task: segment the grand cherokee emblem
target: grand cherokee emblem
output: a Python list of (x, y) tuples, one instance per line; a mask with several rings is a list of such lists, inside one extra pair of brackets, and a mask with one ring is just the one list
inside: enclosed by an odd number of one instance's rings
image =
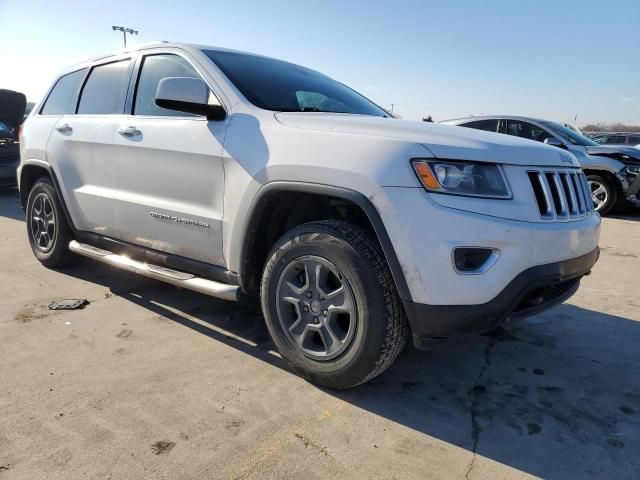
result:
[(156, 212), (150, 212), (150, 215), (154, 218), (158, 220), (164, 220), (169, 221), (180, 224), (194, 226), (208, 229), (210, 225), (207, 223), (187, 218), (174, 216)]

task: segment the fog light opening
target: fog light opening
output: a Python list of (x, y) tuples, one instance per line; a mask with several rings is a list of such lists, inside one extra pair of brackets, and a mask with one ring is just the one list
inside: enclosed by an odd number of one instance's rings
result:
[(495, 264), (499, 257), (500, 253), (498, 249), (483, 247), (458, 247), (453, 250), (452, 256), (454, 268), (458, 274), (481, 274), (486, 272)]

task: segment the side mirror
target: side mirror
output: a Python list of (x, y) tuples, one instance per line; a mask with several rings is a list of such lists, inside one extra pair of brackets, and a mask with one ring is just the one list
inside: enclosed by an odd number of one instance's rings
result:
[(220, 104), (209, 104), (209, 89), (206, 83), (200, 79), (184, 77), (167, 77), (160, 80), (157, 88), (155, 102), (160, 107), (173, 110), (205, 116), (210, 120), (223, 120), (226, 116), (226, 112)]
[(566, 147), (563, 143), (556, 138), (554, 137), (549, 137), (544, 140), (544, 143), (548, 145), (556, 147), (565, 149)]

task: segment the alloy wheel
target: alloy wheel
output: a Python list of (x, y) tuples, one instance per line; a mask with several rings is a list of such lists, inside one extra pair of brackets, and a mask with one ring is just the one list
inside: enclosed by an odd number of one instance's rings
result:
[(52, 201), (46, 193), (40, 193), (33, 199), (30, 215), (31, 233), (35, 246), (41, 251), (45, 253), (49, 251), (53, 247), (56, 231), (56, 223), (55, 212)]
[(356, 303), (352, 289), (347, 279), (333, 263), (324, 258), (316, 256), (304, 256), (291, 261), (284, 269), (279, 278), (277, 289), (277, 312), (280, 323), (285, 333), (305, 355), (315, 360), (329, 360), (337, 357), (347, 349), (354, 335), (356, 326)]
[(588, 183), (591, 191), (591, 195), (595, 210), (598, 211), (600, 210), (607, 204), (609, 196), (608, 192), (605, 186), (599, 182), (593, 180), (589, 180)]

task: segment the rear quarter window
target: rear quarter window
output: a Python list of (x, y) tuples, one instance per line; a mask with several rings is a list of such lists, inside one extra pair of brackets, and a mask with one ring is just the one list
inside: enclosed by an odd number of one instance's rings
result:
[(77, 93), (86, 74), (87, 69), (82, 69), (63, 76), (58, 80), (49, 94), (40, 112), (43, 115), (59, 115), (72, 114), (75, 112)]

